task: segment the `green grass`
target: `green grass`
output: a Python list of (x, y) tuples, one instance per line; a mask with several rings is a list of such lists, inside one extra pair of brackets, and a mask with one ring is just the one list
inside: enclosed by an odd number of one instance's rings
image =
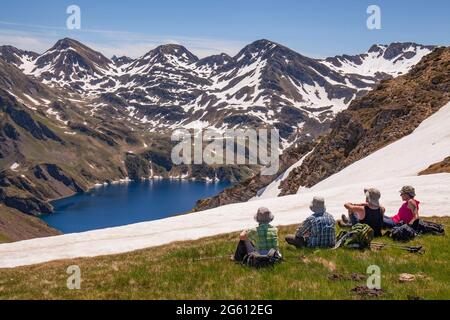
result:
[[(228, 234), (196, 241), (171, 244), (156, 248), (119, 255), (54, 262), (40, 265), (13, 269), (0, 270), (0, 299), (370, 299), (351, 292), (354, 287), (366, 284), (365, 280), (358, 281), (348, 280), (332, 281), (328, 279), (331, 274), (339, 274), (347, 276), (353, 273), (366, 274), (367, 266), (378, 265), (381, 269), (383, 294), (375, 299), (408, 299), (408, 296), (429, 299), (450, 299), (450, 263), (449, 236), (427, 236), (421, 237), (411, 243), (423, 245), (427, 252), (423, 255), (414, 254), (392, 248), (386, 248), (380, 251), (326, 250), (297, 250), (282, 243), (281, 249), (286, 261), (273, 269), (255, 270), (235, 264), (227, 259), (209, 260), (194, 262), (194, 258), (233, 254), (236, 244), (237, 234)], [(79, 265), (82, 273), (82, 290), (68, 290), (66, 286), (67, 277), (66, 270), (69, 265)], [(402, 272), (419, 275), (415, 281), (406, 283), (399, 282), (399, 276)], [(279, 228), (281, 238), (295, 230), (295, 226)], [(438, 218), (433, 220), (449, 225), (450, 218)], [(389, 242), (388, 238), (377, 241)]]

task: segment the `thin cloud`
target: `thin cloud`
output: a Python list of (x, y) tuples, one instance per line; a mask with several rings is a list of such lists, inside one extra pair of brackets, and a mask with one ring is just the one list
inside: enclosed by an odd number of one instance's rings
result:
[(0, 30), (0, 44), (11, 45), (20, 49), (34, 51), (40, 53), (45, 51), (50, 48), (54, 41), (48, 38), (45, 38), (35, 34), (29, 34), (21, 32), (14, 30)]
[(195, 54), (201, 58), (215, 54), (223, 53), (234, 55), (247, 44), (240, 41), (179, 36), (156, 36), (133, 32), (108, 30), (90, 29), (82, 29), (75, 31), (71, 31), (64, 28), (39, 25), (21, 24), (4, 21), (0, 21), (0, 25), (5, 25), (10, 29), (0, 30), (0, 44), (6, 44), (15, 46), (21, 49), (34, 51), (42, 53), (48, 49), (58, 40), (65, 37), (71, 37), (81, 41), (108, 57), (125, 55), (136, 58), (145, 54), (159, 45), (173, 43), (183, 45)]

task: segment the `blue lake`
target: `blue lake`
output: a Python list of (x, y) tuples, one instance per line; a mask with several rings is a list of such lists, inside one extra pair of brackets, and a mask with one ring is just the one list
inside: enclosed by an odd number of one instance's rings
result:
[(51, 202), (55, 209), (55, 213), (41, 217), (49, 225), (65, 233), (73, 233), (99, 229), (161, 219), (184, 213), (191, 210), (195, 205), (197, 200), (216, 195), (231, 184), (222, 182), (212, 183), (186, 181), (155, 180), (157, 181), (132, 182), (127, 184), (111, 185), (94, 189), (88, 193), (80, 194), (60, 200)]

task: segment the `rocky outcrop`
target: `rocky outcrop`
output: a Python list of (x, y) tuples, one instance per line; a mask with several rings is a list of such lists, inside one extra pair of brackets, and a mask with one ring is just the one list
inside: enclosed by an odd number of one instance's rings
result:
[(135, 60), (131, 58), (126, 56), (117, 57), (115, 54), (111, 59), (115, 64), (117, 66), (121, 67), (121, 66), (129, 64), (133, 62)]
[(4, 205), (0, 204), (0, 242), (10, 242), (30, 239), (42, 237), (47, 237), (61, 234), (60, 232), (50, 227), (44, 222), (41, 219), (27, 215)]
[[(202, 164), (198, 165), (194, 164), (190, 165), (181, 164), (179, 165), (174, 165), (171, 158), (171, 149), (169, 141), (164, 142), (162, 138), (157, 145), (153, 145), (147, 150), (140, 154), (135, 154), (127, 153), (125, 163), (129, 178), (133, 180), (147, 179), (152, 175), (169, 179), (193, 179), (199, 181), (211, 181), (216, 179), (233, 183), (242, 181), (254, 175), (255, 167), (247, 165), (240, 166), (234, 165), (212, 165)], [(161, 148), (161, 144), (166, 147)]]
[(80, 193), (86, 190), (80, 186), (78, 182), (58, 166), (54, 164), (42, 164), (44, 165), (39, 165), (34, 168), (34, 175), (40, 179), (43, 179), (47, 181), (54, 182), (51, 186), (55, 192), (60, 193), (66, 193), (66, 191), (60, 191), (59, 183), (60, 184), (69, 190), (69, 193)]
[(15, 173), (7, 170), (0, 172), (0, 201), (9, 207), (16, 209), (24, 213), (38, 216), (44, 214), (48, 214), (53, 212), (53, 208), (47, 201), (53, 199), (69, 196), (73, 194), (85, 191), (74, 179), (58, 166), (53, 164), (42, 164), (36, 166), (26, 175), (17, 176)]
[(158, 168), (158, 167), (168, 172), (172, 169), (173, 165), (173, 163), (171, 159), (170, 151), (170, 147), (169, 143), (164, 143), (165, 146), (161, 148), (152, 148), (148, 150), (143, 153), (143, 157), (148, 161)]
[[(9, 115), (14, 122), (19, 126), (26, 130), (35, 138), (39, 140), (44, 140), (51, 139), (58, 142), (62, 143), (63, 141), (51, 130), (44, 124), (38, 121), (35, 121), (28, 112), (24, 110), (18, 105), (16, 101), (12, 99), (8, 94), (3, 93), (3, 95), (0, 95), (0, 111), (2, 111)], [(10, 130), (11, 128), (10, 124), (9, 126)]]
[(70, 121), (69, 126), (72, 130), (75, 130), (87, 135), (93, 138), (101, 141), (107, 144), (112, 147), (114, 147), (118, 145), (116, 141), (114, 139), (107, 135), (98, 131), (88, 127), (88, 126), (81, 123), (71, 122)]
[(12, 46), (6, 45), (3, 46), (0, 46), (0, 59), (2, 59), (8, 63), (16, 65), (20, 65), (22, 63), (22, 59), (26, 59), (30, 61), (35, 59), (40, 55), (37, 53), (29, 51), (21, 50)]
[(53, 209), (51, 205), (35, 197), (26, 195), (24, 196), (21, 195), (14, 190), (2, 188), (0, 188), (0, 202), (11, 208), (16, 209), (24, 213), (36, 216), (39, 216), (43, 214), (48, 214), (53, 212)]
[(426, 57), (406, 75), (395, 79), (382, 82), (376, 89), (365, 96), (354, 101), (347, 110), (340, 113), (331, 125), (331, 132), (322, 138), (312, 154), (308, 156), (300, 167), (292, 171), (283, 185), (282, 195), (292, 194), (296, 193), (300, 186), (310, 187), (379, 149), (411, 133), (425, 119), (437, 111), (450, 100), (450, 47), (437, 49), (431, 54)]
[(144, 160), (142, 157), (134, 154), (127, 154), (126, 156), (125, 163), (126, 169), (127, 167), (128, 176), (131, 180), (135, 180), (136, 181), (141, 179), (142, 178), (147, 178), (151, 175), (150, 174), (149, 162)]
[(20, 135), (16, 129), (15, 128), (15, 127), (8, 123), (7, 123), (2, 127), (3, 131), (7, 138), (9, 138), (13, 140), (18, 140), (20, 136)]
[(428, 168), (427, 169), (420, 172), (419, 175), (424, 175), (442, 173), (450, 173), (450, 157), (447, 157), (447, 158), (440, 162), (432, 165)]

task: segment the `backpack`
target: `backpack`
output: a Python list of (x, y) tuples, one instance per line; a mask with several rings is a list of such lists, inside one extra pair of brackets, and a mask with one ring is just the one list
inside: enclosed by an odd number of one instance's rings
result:
[(278, 263), (282, 261), (282, 257), (278, 251), (274, 249), (271, 249), (266, 256), (259, 253), (256, 251), (250, 253), (245, 256), (242, 262), (242, 264), (258, 269), (263, 268), (269, 267), (273, 267), (276, 263)]
[(398, 241), (407, 242), (413, 240), (417, 235), (416, 231), (410, 226), (407, 224), (402, 224), (404, 225), (400, 225), (393, 227), (393, 228), (388, 234), (394, 241)]
[(372, 241), (374, 237), (374, 231), (369, 225), (363, 224), (357, 224), (352, 227), (350, 231), (342, 231), (338, 234), (336, 242), (335, 249), (341, 247), (351, 248), (358, 249), (362, 249), (369, 248)]
[(444, 235), (445, 233), (444, 225), (419, 219), (414, 222), (412, 226), (415, 231), (419, 234), (427, 234), (440, 235)]

